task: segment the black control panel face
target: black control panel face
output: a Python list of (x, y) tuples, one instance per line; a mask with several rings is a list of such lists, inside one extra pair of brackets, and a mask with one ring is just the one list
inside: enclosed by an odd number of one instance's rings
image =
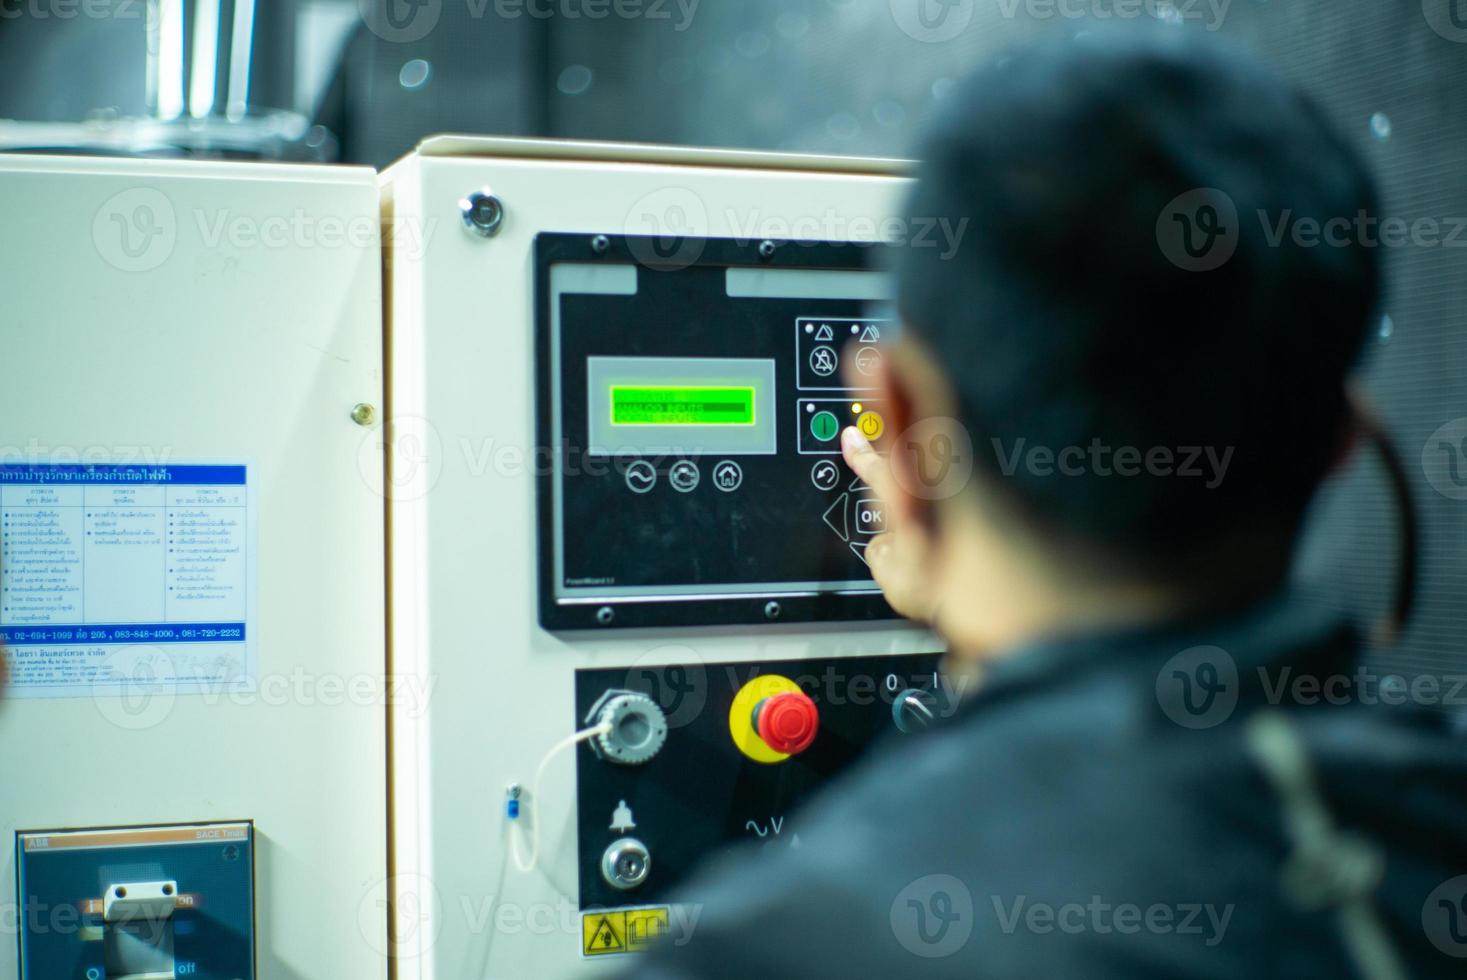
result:
[[(577, 795), (579, 898), (581, 908), (679, 902), (679, 886), (694, 869), (723, 849), (750, 841), (772, 849), (801, 847), (799, 806), (879, 740), (913, 738), (900, 730), (894, 705), (910, 690), (939, 690), (937, 653), (832, 659), (584, 670), (576, 672), (576, 726), (595, 724), (598, 709), (619, 692), (637, 692), (657, 703), (665, 714), (665, 740), (650, 760), (637, 764), (612, 761), (585, 742), (577, 750)], [(751, 714), (781, 692), (817, 720), (813, 738), (804, 749), (788, 754), (772, 751), (752, 729)], [(646, 855), (645, 880), (631, 887), (617, 887), (607, 856), (630, 840)]]
[(846, 467), (838, 450), (840, 431), (854, 424), (883, 447), (887, 420), (874, 385), (894, 329), (890, 319), (871, 313), (886, 280), (863, 267), (869, 248), (786, 244), (774, 263), (761, 258), (755, 245), (706, 241), (694, 263), (666, 269), (638, 261), (637, 239), (601, 237), (611, 245), (595, 253), (585, 236), (541, 235), (537, 242), (540, 435), (555, 461), (540, 483), (541, 620), (548, 629), (887, 618), (892, 614), (874, 587), (864, 555), (871, 537), (884, 529), (884, 509)]

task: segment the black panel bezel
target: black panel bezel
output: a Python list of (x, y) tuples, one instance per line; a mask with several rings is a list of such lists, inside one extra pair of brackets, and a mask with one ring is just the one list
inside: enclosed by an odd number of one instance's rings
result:
[[(562, 602), (555, 599), (553, 467), (544, 466), (536, 477), (536, 508), (538, 609), (541, 628), (554, 631), (717, 625), (894, 620), (899, 618), (880, 594), (851, 594), (832, 592), (744, 597), (672, 599), (619, 598), (603, 602)], [(534, 325), (536, 446), (552, 448), (551, 359), (550, 267), (560, 262), (630, 264), (666, 272), (701, 266), (862, 271), (873, 268), (881, 243), (821, 242), (776, 240), (756, 241), (710, 238), (673, 251), (675, 255), (695, 254), (697, 258), (661, 268), (645, 258), (655, 253), (652, 237), (628, 235), (542, 232), (534, 239), (535, 321)]]

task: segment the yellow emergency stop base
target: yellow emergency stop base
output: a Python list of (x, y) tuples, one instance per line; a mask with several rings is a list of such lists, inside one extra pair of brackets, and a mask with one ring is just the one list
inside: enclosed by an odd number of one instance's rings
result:
[(774, 674), (756, 676), (737, 692), (729, 711), (729, 729), (734, 744), (747, 757), (762, 764), (777, 764), (790, 758), (789, 754), (775, 751), (762, 739), (754, 728), (752, 718), (754, 709), (760, 701), (779, 694), (802, 691), (799, 685), (789, 678)]

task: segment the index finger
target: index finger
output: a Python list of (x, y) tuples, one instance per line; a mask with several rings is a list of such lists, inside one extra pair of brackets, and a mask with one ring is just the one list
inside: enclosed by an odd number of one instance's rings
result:
[(867, 438), (856, 427), (848, 427), (841, 433), (841, 446), (844, 459), (855, 474), (868, 485), (877, 497), (888, 502), (892, 499), (893, 477), (887, 462), (875, 450)]

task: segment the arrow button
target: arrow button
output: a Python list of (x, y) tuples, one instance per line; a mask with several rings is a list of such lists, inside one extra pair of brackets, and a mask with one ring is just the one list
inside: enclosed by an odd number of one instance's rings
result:
[(838, 499), (826, 510), (823, 516), (824, 522), (844, 541), (848, 541), (850, 536), (847, 509), (849, 493), (842, 493)]

